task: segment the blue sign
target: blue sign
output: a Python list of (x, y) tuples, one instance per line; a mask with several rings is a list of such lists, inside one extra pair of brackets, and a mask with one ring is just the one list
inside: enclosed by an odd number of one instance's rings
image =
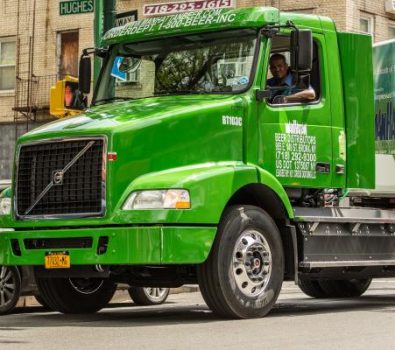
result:
[(119, 69), (121, 65), (124, 58), (125, 57), (119, 57), (119, 56), (115, 58), (112, 69), (111, 74), (111, 76), (123, 81), (127, 81), (127, 73), (122, 71)]

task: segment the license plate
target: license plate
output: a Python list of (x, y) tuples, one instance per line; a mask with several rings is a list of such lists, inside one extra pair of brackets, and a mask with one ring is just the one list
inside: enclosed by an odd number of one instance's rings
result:
[(70, 257), (68, 252), (47, 252), (45, 256), (45, 268), (48, 269), (65, 269), (70, 268)]

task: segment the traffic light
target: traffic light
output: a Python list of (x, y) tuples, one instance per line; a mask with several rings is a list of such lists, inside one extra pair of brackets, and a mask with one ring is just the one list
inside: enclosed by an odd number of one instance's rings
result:
[(62, 80), (57, 81), (55, 86), (51, 87), (50, 98), (50, 114), (58, 118), (62, 118), (68, 116), (76, 115), (86, 108), (86, 99), (78, 89), (78, 79), (70, 76), (67, 76)]

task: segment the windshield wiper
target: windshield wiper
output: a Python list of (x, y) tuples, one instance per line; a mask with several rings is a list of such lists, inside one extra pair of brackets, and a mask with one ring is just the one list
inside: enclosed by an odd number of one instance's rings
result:
[(178, 90), (176, 91), (165, 91), (157, 92), (156, 91), (155, 96), (162, 95), (174, 95), (191, 94), (202, 94), (209, 93), (206, 91), (202, 91), (184, 90)]
[(111, 97), (102, 99), (95, 101), (96, 102), (92, 105), (98, 105), (103, 104), (114, 101), (118, 100), (123, 101), (131, 100), (134, 99), (130, 97), (126, 97), (114, 96), (115, 97)]

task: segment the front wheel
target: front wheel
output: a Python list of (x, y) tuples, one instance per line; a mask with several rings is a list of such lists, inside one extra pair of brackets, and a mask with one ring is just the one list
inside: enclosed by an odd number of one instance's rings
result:
[(160, 288), (138, 287), (130, 287), (128, 290), (130, 296), (136, 305), (144, 306), (151, 305), (157, 305), (161, 304), (165, 302), (169, 294), (170, 288)]
[(113, 296), (116, 290), (116, 284), (107, 279), (89, 278), (37, 278), (37, 286), (41, 297), (46, 304), (52, 309), (64, 313), (78, 314), (85, 313), (95, 313), (107, 305)]
[(36, 300), (44, 309), (49, 310), (50, 310), (50, 307), (49, 306), (45, 301), (40, 294), (36, 292), (36, 293), (33, 294), (33, 295)]
[(21, 277), (19, 271), (16, 267), (12, 266), (0, 266), (0, 315), (6, 314), (12, 311), (19, 299), (21, 290)]
[(284, 271), (283, 251), (281, 237), (278, 228), (270, 216), (263, 210), (257, 207), (247, 205), (230, 207), (224, 215), (219, 226), (216, 238), (209, 257), (206, 262), (199, 266), (198, 275), (199, 285), (204, 299), (212, 311), (221, 317), (234, 318), (242, 318), (261, 317), (267, 314), (272, 308), (276, 301), (281, 289)]

